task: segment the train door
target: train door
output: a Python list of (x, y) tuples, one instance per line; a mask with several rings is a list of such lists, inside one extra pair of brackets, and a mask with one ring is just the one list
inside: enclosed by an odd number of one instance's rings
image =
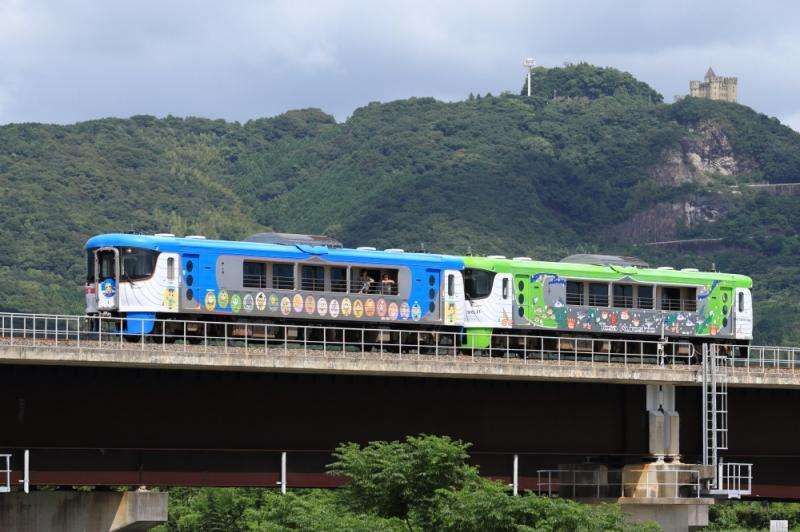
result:
[(445, 270), (445, 283), (443, 291), (444, 313), (444, 321), (445, 325), (462, 325), (464, 318), (464, 301), (463, 292), (464, 294), (463, 279), (461, 273), (455, 270)]
[(734, 299), (733, 303), (734, 313), (735, 338), (748, 340), (752, 339), (753, 329), (752, 298), (750, 290), (741, 288), (737, 288), (734, 292)]
[(178, 312), (179, 308), (178, 300), (179, 298), (179, 287), (182, 276), (179, 275), (178, 268), (179, 255), (176, 253), (161, 253), (158, 259), (158, 263), (154, 277), (159, 285), (158, 287), (162, 297), (162, 311), (169, 312)]
[(504, 328), (511, 328), (513, 321), (513, 305), (514, 297), (512, 283), (512, 274), (498, 274), (496, 281), (499, 285), (499, 315), (498, 326)]
[(203, 295), (199, 289), (200, 267), (199, 254), (183, 254), (181, 258), (181, 273), (183, 289), (181, 298), (182, 304), (182, 308), (197, 310), (201, 308)]
[(117, 248), (99, 248), (95, 253), (95, 277), (97, 300), (97, 307), (100, 311), (118, 309), (119, 285), (119, 254)]

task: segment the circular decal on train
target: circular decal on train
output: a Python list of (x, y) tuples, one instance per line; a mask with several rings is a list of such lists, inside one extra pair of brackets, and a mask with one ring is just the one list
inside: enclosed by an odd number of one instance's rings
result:
[(320, 316), (324, 316), (327, 314), (328, 310), (328, 305), (327, 301), (324, 297), (320, 297), (317, 301), (317, 311)]
[(309, 295), (305, 299), (305, 312), (309, 314), (313, 314), (315, 310), (316, 303), (314, 297)]
[(295, 294), (292, 300), (292, 304), (294, 311), (298, 313), (302, 312), (303, 308), (303, 299), (301, 295), (299, 294)]
[(399, 310), (401, 319), (408, 319), (410, 314), (410, 307), (407, 301), (403, 301), (400, 306)]
[(388, 306), (387, 313), (387, 317), (392, 320), (396, 320), (398, 316), (398, 307), (397, 303), (393, 302), (391, 302)]
[(415, 301), (411, 309), (411, 315), (414, 321), (419, 321), (421, 318), (421, 308), (418, 302)]
[(280, 308), (283, 315), (289, 315), (292, 309), (292, 303), (288, 296), (284, 296), (281, 300)]
[(238, 294), (233, 294), (230, 298), (230, 304), (232, 312), (237, 313), (241, 311), (242, 305), (242, 297)]
[(243, 298), (243, 307), (246, 312), (252, 312), (254, 308), (254, 299), (252, 295), (250, 294), (246, 294)]
[(386, 316), (387, 308), (387, 304), (385, 300), (381, 298), (382, 299), (378, 299), (376, 306), (376, 311), (378, 316), (382, 318)]
[(223, 289), (219, 291), (218, 300), (218, 304), (220, 308), (227, 308), (229, 303), (229, 296), (228, 292), (224, 289)]
[(352, 306), (351, 302), (349, 298), (346, 297), (342, 300), (341, 305), (341, 315), (345, 317), (351, 316)]
[(207, 311), (214, 311), (216, 304), (216, 298), (213, 290), (209, 290), (205, 295), (204, 304)]
[(366, 316), (370, 317), (374, 316), (375, 312), (375, 302), (371, 299), (367, 299), (365, 303), (364, 304), (364, 312)]
[(268, 301), (269, 309), (274, 312), (278, 310), (280, 306), (280, 301), (279, 297), (275, 294), (270, 294)]
[(361, 318), (363, 314), (364, 308), (363, 303), (359, 300), (355, 300), (353, 304), (353, 314), (355, 318)]
[(103, 296), (108, 298), (113, 297), (116, 293), (116, 287), (115, 280), (110, 278), (105, 280), (100, 283), (100, 292)]
[(339, 314), (340, 309), (338, 301), (334, 299), (330, 301), (329, 306), (329, 313), (332, 318), (337, 318)]
[[(264, 311), (266, 307), (266, 303), (267, 299), (264, 292), (258, 292), (255, 298), (255, 306), (258, 311)], [(276, 310), (277, 308), (277, 299), (276, 301)]]

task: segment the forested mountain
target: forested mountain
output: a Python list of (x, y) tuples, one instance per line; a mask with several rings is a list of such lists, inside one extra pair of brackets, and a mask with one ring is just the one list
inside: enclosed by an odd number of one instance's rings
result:
[[(343, 123), (317, 109), (300, 110), (242, 124), (208, 119), (141, 116), (90, 121), (73, 125), (13, 124), (0, 127), (0, 308), (7, 310), (81, 312), (84, 240), (91, 235), (107, 231), (197, 233), (234, 239), (267, 227), (282, 231), (326, 233), (352, 245), (369, 245), (468, 254), (500, 253), (554, 260), (576, 251), (631, 252), (656, 265), (709, 268), (750, 274), (755, 282), (758, 342), (800, 343), (800, 192), (793, 187), (750, 187), (746, 185), (800, 181), (800, 134), (742, 105), (689, 98), (667, 105), (656, 91), (626, 73), (582, 64), (533, 72), (533, 98), (512, 94), (476, 96), (452, 104), (420, 97), (362, 107)], [(709, 239), (702, 243), (648, 245), (655, 241)]]

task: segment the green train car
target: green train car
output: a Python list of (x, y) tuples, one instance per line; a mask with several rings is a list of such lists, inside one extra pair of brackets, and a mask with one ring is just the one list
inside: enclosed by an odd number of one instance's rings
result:
[(695, 269), (652, 268), (632, 258), (591, 255), (576, 255), (559, 262), (535, 261), (523, 256), (511, 259), (499, 256), (464, 257), (463, 275), (449, 279), (448, 294), (464, 296), (445, 298), (445, 322), (464, 324), (466, 347), (487, 348), (493, 335), (521, 332), (540, 335), (642, 339), (668, 338), (674, 340), (746, 344), (752, 339), (753, 321), (751, 292), (752, 280), (744, 275), (699, 271)]

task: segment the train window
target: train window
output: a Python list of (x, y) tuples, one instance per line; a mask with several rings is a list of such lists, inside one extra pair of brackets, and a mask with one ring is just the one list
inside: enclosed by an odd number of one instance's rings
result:
[(309, 291), (324, 291), (324, 266), (317, 266), (303, 265), (301, 269), (301, 289)]
[(99, 279), (102, 280), (115, 277), (115, 255), (113, 251), (102, 251), (98, 253), (99, 273)]
[(681, 291), (679, 287), (661, 287), (661, 310), (672, 310), (674, 311), (681, 310)]
[(685, 287), (682, 291), (681, 309), (685, 311), (696, 311), (696, 297), (697, 289), (693, 287)]
[(95, 248), (87, 250), (87, 259), (86, 276), (86, 280), (87, 284), (95, 282), (95, 255), (94, 257)]
[(502, 296), (503, 300), (508, 299), (509, 293), (509, 279), (507, 278), (503, 278), (502, 283)]
[(605, 307), (609, 307), (608, 284), (604, 283), (589, 283), (589, 297), (588, 302), (589, 306)]
[(398, 277), (398, 270), (394, 269), (380, 269), (352, 268), (350, 288), (350, 292), (354, 293), (371, 294), (394, 295), (398, 293), (397, 283)]
[(455, 294), (455, 277), (453, 274), (449, 274), (448, 277), (447, 289), (448, 295), (449, 297), (453, 297)]
[(170, 281), (174, 281), (175, 277), (175, 261), (174, 257), (169, 257), (167, 260), (167, 280)]
[(267, 288), (267, 264), (263, 262), (245, 261), (243, 263), (243, 275), (242, 286), (248, 288)]
[(739, 292), (738, 297), (738, 312), (743, 313), (745, 309), (745, 297), (744, 292)]
[(272, 288), (279, 289), (294, 289), (294, 264), (278, 263), (272, 263)]
[(121, 279), (130, 281), (143, 280), (149, 278), (153, 273), (158, 252), (151, 250), (136, 248), (123, 248), (122, 253), (122, 258)]
[(653, 286), (643, 285), (637, 286), (637, 308), (646, 309), (653, 309)]
[(491, 294), (494, 280), (496, 273), (491, 271), (472, 268), (468, 268), (464, 270), (464, 290), (466, 299), (474, 300), (475, 299), (482, 299), (487, 297)]
[(584, 283), (576, 281), (567, 281), (566, 290), (566, 301), (567, 305), (584, 305)]
[(633, 286), (624, 284), (613, 284), (613, 306), (619, 308), (634, 308)]
[(347, 292), (347, 269), (342, 267), (330, 267), (330, 281), (331, 291), (336, 292)]

